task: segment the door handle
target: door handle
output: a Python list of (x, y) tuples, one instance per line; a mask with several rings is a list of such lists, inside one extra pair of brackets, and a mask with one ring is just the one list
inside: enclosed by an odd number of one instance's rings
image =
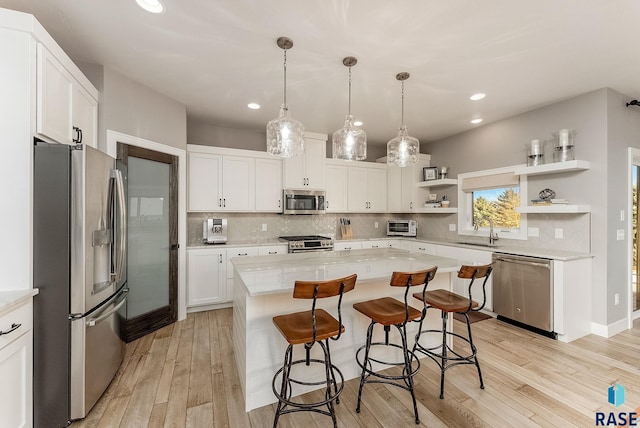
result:
[(110, 310), (103, 314), (100, 314), (98, 317), (89, 319), (84, 323), (88, 326), (94, 326), (99, 323), (103, 321), (119, 310), (123, 306), (126, 301), (126, 292), (124, 292), (122, 298), (119, 303)]
[(171, 245), (170, 246), (170, 250), (176, 250), (180, 248), (180, 245), (178, 244), (173, 244)]

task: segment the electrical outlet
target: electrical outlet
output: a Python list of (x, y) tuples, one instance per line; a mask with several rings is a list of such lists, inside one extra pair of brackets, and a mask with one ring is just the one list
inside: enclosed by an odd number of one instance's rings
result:
[(262, 224), (262, 229), (260, 230), (264, 231), (267, 231), (267, 224)]
[(622, 210), (620, 212), (620, 221), (624, 221), (625, 219), (625, 212), (626, 211)]
[(616, 239), (619, 240), (624, 240), (625, 238), (625, 233), (624, 229), (618, 229), (616, 232)]
[(614, 305), (619, 305), (620, 301), (620, 295), (621, 294), (617, 293), (614, 296)]
[(528, 230), (528, 236), (531, 237), (539, 237), (539, 228), (535, 227), (529, 227)]
[(563, 229), (561, 228), (555, 228), (555, 238), (558, 239), (563, 239), (564, 237)]
[(456, 224), (449, 224), (449, 231), (455, 232), (456, 230)]
[(377, 229), (379, 228), (379, 222), (375, 221), (377, 222), (374, 222), (374, 228)]

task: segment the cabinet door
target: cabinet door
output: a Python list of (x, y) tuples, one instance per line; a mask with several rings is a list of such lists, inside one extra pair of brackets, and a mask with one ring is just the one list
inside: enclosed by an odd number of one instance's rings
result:
[(188, 211), (218, 211), (222, 209), (222, 156), (218, 155), (199, 153), (188, 153)]
[(341, 241), (343, 242), (335, 242), (334, 245), (334, 251), (343, 250), (351, 250), (362, 249), (363, 247), (363, 243), (361, 242)]
[(387, 211), (387, 173), (386, 169), (377, 168), (368, 170), (367, 175), (367, 197), (369, 204), (368, 212), (376, 212), (383, 213)]
[(408, 166), (410, 167), (399, 168), (401, 171), (401, 183), (402, 181), (401, 190), (401, 207), (402, 212), (408, 212), (416, 209), (418, 203), (415, 199), (416, 193), (416, 184), (419, 180), (416, 176), (416, 171), (421, 168), (418, 168), (414, 166)]
[(348, 212), (368, 212), (367, 207), (368, 207), (367, 190), (367, 169), (358, 167), (349, 167), (348, 176)]
[(305, 161), (305, 175), (307, 179), (307, 187), (311, 189), (319, 189), (324, 190), (325, 186), (325, 175), (326, 142), (322, 140), (309, 139), (305, 139), (305, 151), (304, 155)]
[(392, 167), (391, 166), (387, 168), (387, 206), (389, 212), (402, 212), (403, 202), (402, 171), (406, 168)]
[(223, 186), (222, 196), (223, 200), (222, 207), (224, 211), (255, 211), (255, 159), (246, 157), (223, 156), (223, 170), (222, 188)]
[(326, 208), (327, 212), (347, 212), (348, 192), (348, 167), (341, 165), (327, 165), (326, 168)]
[(73, 127), (79, 128), (81, 132), (82, 143), (92, 147), (97, 148), (97, 121), (98, 101), (91, 96), (83, 87), (76, 83), (73, 85), (72, 106)]
[(282, 212), (282, 191), (283, 187), (282, 172), (282, 161), (277, 159), (255, 159), (255, 210), (267, 212)]
[(304, 156), (295, 156), (297, 157), (286, 158), (283, 163), (284, 167), (284, 187), (287, 188), (300, 189), (306, 187), (306, 179), (304, 171), (304, 167), (305, 161)]
[(32, 332), (29, 331), (0, 350), (0, 379), (2, 379), (2, 386), (0, 386), (0, 427), (22, 427), (26, 428), (32, 426), (32, 388), (33, 344)]
[(37, 115), (36, 132), (64, 144), (72, 144), (72, 93), (74, 80), (71, 75), (62, 65), (41, 43), (37, 45)]
[(361, 244), (363, 249), (379, 248), (389, 248), (391, 247), (390, 242), (392, 241), (384, 240), (381, 240), (377, 241), (365, 241)]
[(229, 300), (233, 296), (227, 296), (226, 277), (226, 269), (225, 250), (192, 250), (188, 251), (187, 270), (187, 306), (193, 306), (220, 303)]
[(281, 245), (262, 246), (258, 248), (259, 254), (260, 255), (266, 255), (287, 254), (288, 252), (288, 246), (285, 244)]

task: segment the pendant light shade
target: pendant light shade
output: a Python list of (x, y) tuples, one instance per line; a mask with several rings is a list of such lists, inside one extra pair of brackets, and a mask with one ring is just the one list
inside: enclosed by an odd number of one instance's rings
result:
[(353, 118), (351, 114), (351, 68), (357, 64), (357, 59), (354, 57), (344, 57), (343, 64), (349, 68), (349, 94), (348, 113), (345, 119), (344, 126), (340, 129), (333, 133), (332, 140), (333, 147), (332, 154), (333, 159), (350, 160), (365, 160), (367, 156), (366, 133), (365, 131), (355, 126)]
[(277, 44), (284, 52), (284, 101), (280, 108), (279, 117), (267, 123), (266, 129), (267, 152), (275, 156), (286, 158), (301, 155), (304, 151), (304, 127), (302, 123), (292, 118), (289, 112), (286, 100), (286, 70), (287, 68), (286, 55), (287, 50), (293, 46), (293, 41), (286, 37), (281, 37), (277, 39)]
[(417, 161), (417, 156), (419, 152), (419, 140), (408, 135), (407, 127), (404, 123), (404, 81), (408, 79), (410, 74), (406, 72), (396, 74), (396, 79), (401, 82), (402, 92), (402, 103), (401, 124), (397, 136), (387, 143), (387, 163), (394, 166), (403, 167), (414, 165)]

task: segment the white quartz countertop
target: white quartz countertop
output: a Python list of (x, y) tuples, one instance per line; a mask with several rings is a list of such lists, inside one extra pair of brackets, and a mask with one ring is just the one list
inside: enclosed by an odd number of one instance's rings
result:
[(252, 257), (233, 258), (232, 262), (235, 268), (235, 274), (240, 276), (250, 296), (292, 292), (295, 280), (328, 280), (347, 276), (356, 273), (359, 280), (389, 278), (393, 271), (416, 271), (438, 266), (438, 273), (456, 272), (460, 265), (459, 260), (431, 255), (413, 253), (403, 250), (389, 248), (375, 249), (302, 253)]
[(37, 289), (30, 289), (26, 290), (22, 290), (0, 291), (0, 315), (8, 312), (21, 305), (34, 296), (38, 294), (39, 290)]
[[(426, 243), (431, 244), (473, 249), (491, 252), (519, 255), (566, 261), (575, 260), (594, 257), (591, 253), (586, 253), (530, 247), (516, 246), (504, 244), (504, 240), (493, 246), (475, 245), (483, 241), (470, 239), (466, 240), (462, 237), (455, 241), (437, 240), (422, 238), (394, 237), (385, 237), (372, 238), (360, 237), (348, 240), (335, 239), (335, 242), (358, 242), (388, 240), (395, 240)], [(260, 241), (235, 241), (222, 244), (191, 246), (188, 249), (219, 249), (243, 247), (260, 246), (287, 245), (285, 242), (273, 238)], [(461, 243), (461, 241), (470, 241), (467, 243)]]

